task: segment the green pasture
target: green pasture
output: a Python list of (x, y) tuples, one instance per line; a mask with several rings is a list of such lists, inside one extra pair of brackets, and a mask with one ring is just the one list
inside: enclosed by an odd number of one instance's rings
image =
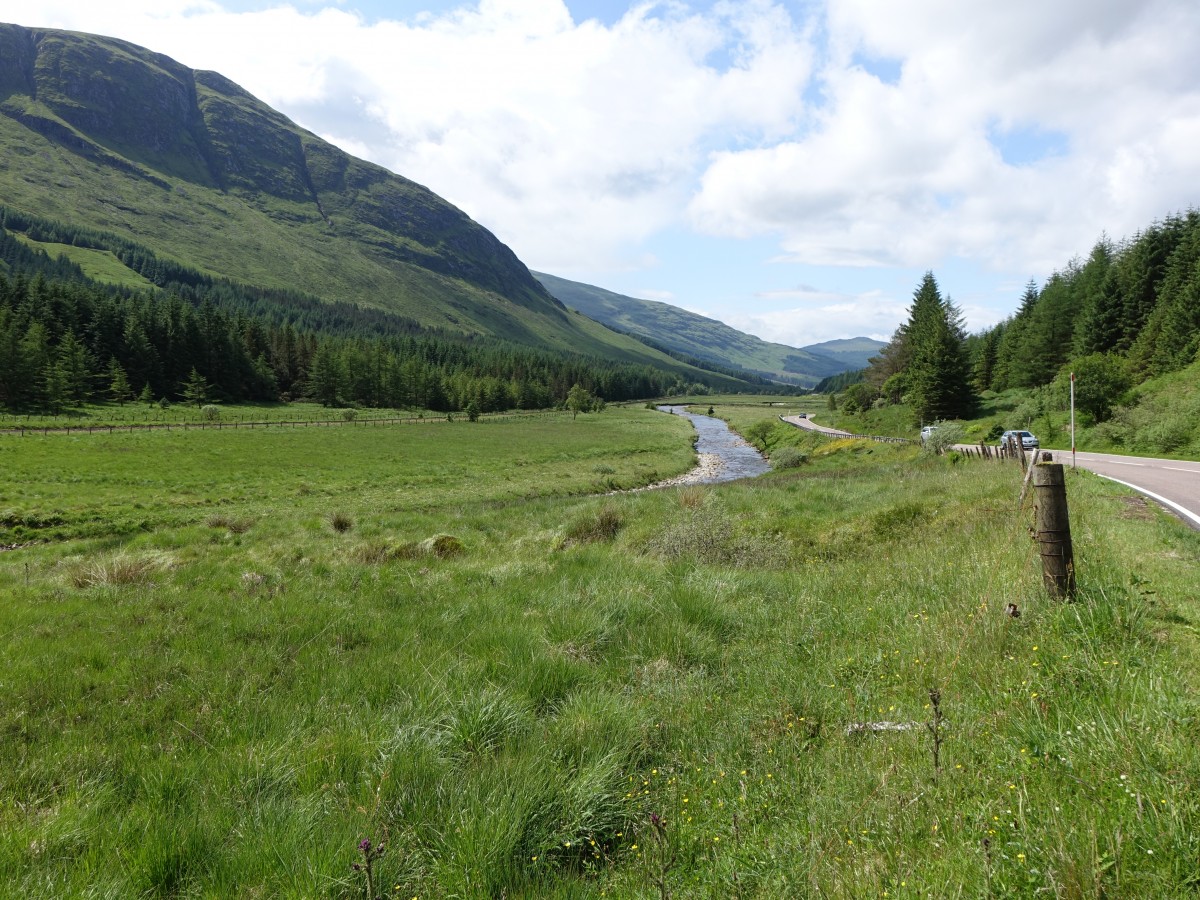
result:
[(590, 496), (676, 474), (692, 463), (685, 421), (634, 407), (578, 417), (391, 427), (0, 436), (0, 545), (23, 545), (0, 556), (0, 896), (365, 897), (369, 870), (378, 895), (409, 898), (976, 897), (1189, 897), (1200, 883), (1195, 624), (1200, 616), (1200, 534), (1083, 472), (1068, 478), (1081, 590), (1072, 604), (1044, 595), (1016, 467), (923, 456), (914, 448), (812, 438), (720, 403), (713, 409), (808, 461), (747, 483)]

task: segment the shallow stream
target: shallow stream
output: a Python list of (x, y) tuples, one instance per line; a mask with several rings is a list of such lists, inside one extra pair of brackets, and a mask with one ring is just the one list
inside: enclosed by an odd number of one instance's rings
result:
[(759, 451), (730, 429), (725, 422), (717, 418), (690, 413), (683, 406), (658, 406), (659, 410), (689, 418), (697, 432), (696, 450), (700, 458), (700, 467), (685, 477), (688, 483), (718, 483), (761, 475), (770, 469), (770, 465)]

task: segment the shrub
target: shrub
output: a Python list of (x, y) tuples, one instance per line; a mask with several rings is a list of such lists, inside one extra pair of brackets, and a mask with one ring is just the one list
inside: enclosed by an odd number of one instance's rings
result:
[(808, 453), (794, 447), (784, 447), (773, 452), (770, 457), (770, 463), (773, 469), (787, 469), (800, 467), (808, 462)]
[(770, 436), (775, 426), (775, 421), (767, 419), (755, 423), (746, 428), (743, 432), (744, 437), (761, 451), (766, 450), (768, 446)]
[(939, 422), (935, 424), (935, 429), (922, 441), (922, 449), (926, 454), (941, 455), (958, 443), (963, 442), (964, 436), (962, 427), (956, 423)]
[(208, 422), (215, 422), (220, 420), (220, 410), (217, 406), (210, 404), (206, 404), (200, 408), (200, 415), (202, 420)]
[(343, 421), (350, 422), (354, 421), (357, 417), (357, 410), (350, 408), (345, 408), (341, 414)]

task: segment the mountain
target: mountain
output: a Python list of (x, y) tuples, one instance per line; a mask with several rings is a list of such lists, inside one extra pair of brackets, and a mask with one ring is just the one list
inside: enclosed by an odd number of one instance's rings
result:
[(12, 209), (133, 242), (168, 263), (244, 285), (301, 292), (326, 301), (343, 301), (392, 313), (431, 328), (497, 337), (513, 342), (668, 368), (695, 377), (698, 370), (564, 307), (546, 291), (508, 247), (458, 209), (420, 185), (346, 153), (301, 128), (218, 73), (192, 70), (165, 56), (119, 40), (77, 33), (0, 24), (0, 203)]
[(815, 354), (835, 359), (844, 365), (846, 371), (864, 368), (868, 366), (870, 358), (876, 356), (886, 343), (866, 337), (855, 337), (857, 338), (833, 340), (807, 346), (803, 349)]
[(857, 338), (798, 348), (764, 341), (757, 337), (743, 333), (721, 322), (664, 303), (625, 296), (593, 286), (535, 272), (535, 276), (562, 303), (616, 330), (632, 334), (674, 351), (729, 368), (744, 370), (774, 380), (812, 387), (824, 377), (867, 365), (864, 357), (876, 354), (883, 344), (868, 338)]

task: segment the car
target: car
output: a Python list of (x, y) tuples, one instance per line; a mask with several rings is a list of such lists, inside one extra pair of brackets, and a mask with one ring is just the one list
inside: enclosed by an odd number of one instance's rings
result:
[(922, 428), (920, 434), (920, 439), (923, 444), (932, 436), (935, 431), (937, 426), (933, 425), (929, 425)]
[(1039, 442), (1035, 435), (1027, 431), (1017, 430), (1010, 430), (1003, 433), (1000, 440), (1001, 446), (1007, 446), (1011, 437), (1015, 437), (1019, 439), (1023, 450), (1036, 450), (1040, 447)]

